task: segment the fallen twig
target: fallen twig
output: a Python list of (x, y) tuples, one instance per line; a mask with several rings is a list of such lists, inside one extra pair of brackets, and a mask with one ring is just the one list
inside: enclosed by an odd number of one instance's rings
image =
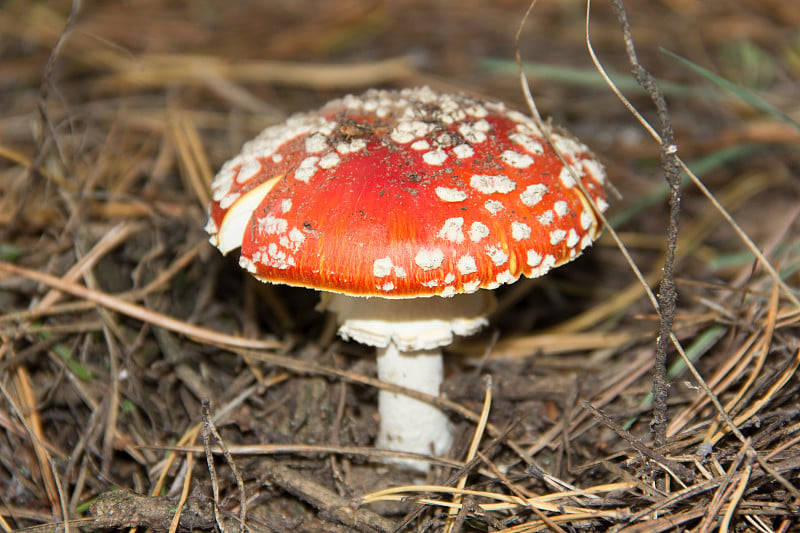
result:
[(266, 473), (266, 477), (269, 482), (292, 494), (316, 508), (325, 518), (330, 519), (361, 532), (370, 533), (396, 531), (396, 525), (391, 521), (366, 509), (358, 507), (358, 503), (342, 497), (331, 490), (311, 480), (305, 475), (300, 474), (269, 459), (262, 459), (259, 464), (260, 468)]

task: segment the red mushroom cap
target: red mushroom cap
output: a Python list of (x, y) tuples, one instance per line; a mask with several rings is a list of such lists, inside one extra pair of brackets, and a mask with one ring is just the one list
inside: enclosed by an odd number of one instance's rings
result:
[(576, 175), (600, 211), (606, 208), (603, 167), (583, 144), (564, 134), (551, 130), (552, 139), (574, 172), (565, 167), (531, 119), (498, 103), (461, 95), (439, 94), (426, 87), (396, 91), (371, 90), (360, 96), (349, 96), (330, 102), (318, 111), (295, 115), (282, 125), (270, 127), (244, 146), (242, 153), (224, 165), (212, 184), (213, 199), (207, 231), (223, 253), (241, 246), (240, 264), (261, 280), (353, 295), (398, 298), (465, 293), (516, 281), (520, 276), (537, 277), (579, 255), (597, 236), (601, 227), (594, 210), (575, 182)]

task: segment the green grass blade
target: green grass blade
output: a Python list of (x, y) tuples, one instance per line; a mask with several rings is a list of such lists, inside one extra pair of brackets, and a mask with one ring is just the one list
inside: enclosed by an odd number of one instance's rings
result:
[[(687, 166), (698, 176), (702, 176), (713, 170), (733, 161), (744, 159), (756, 153), (766, 151), (770, 146), (762, 144), (752, 144), (748, 143), (729, 146), (713, 152), (692, 162)], [(619, 227), (654, 206), (665, 201), (669, 194), (667, 182), (662, 182), (654, 191), (640, 197), (637, 201), (626, 208), (607, 218), (612, 227)], [(690, 181), (684, 173), (682, 177), (682, 185), (686, 185)]]
[[(524, 62), (525, 74), (538, 78), (565, 84), (590, 87), (606, 87), (607, 83), (601, 75), (593, 68), (584, 68), (563, 66), (533, 62)], [(687, 86), (660, 80), (659, 84), (667, 95), (679, 97), (715, 97), (715, 93), (704, 88)], [(480, 67), (484, 70), (490, 72), (516, 76), (518, 72), (517, 62), (511, 60), (484, 58), (479, 61)], [(610, 71), (609, 76), (620, 90), (644, 92), (635, 80), (630, 74)]]
[(728, 91), (757, 110), (781, 121), (791, 125), (800, 131), (800, 125), (785, 113), (769, 103), (754, 93), (682, 57), (664, 48), (660, 48), (661, 52), (676, 60), (694, 72)]

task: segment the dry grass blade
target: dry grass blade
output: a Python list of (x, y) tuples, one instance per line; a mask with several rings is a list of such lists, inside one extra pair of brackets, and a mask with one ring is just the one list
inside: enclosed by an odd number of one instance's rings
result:
[[(137, 231), (141, 231), (142, 227), (138, 224), (125, 223), (115, 226), (108, 231), (87, 254), (82, 257), (82, 258), (60, 278), (67, 282), (75, 282), (86, 272), (92, 269), (102, 257), (125, 241)], [(41, 309), (42, 310), (47, 309), (57, 302), (62, 295), (57, 290), (51, 290), (38, 301), (31, 311), (34, 313)]]
[[(756, 331), (745, 339), (740, 342), (739, 349), (723, 362), (719, 367), (707, 380), (708, 385), (717, 394), (725, 390), (740, 376), (742, 371), (750, 365), (754, 353), (753, 346), (760, 336), (760, 331)], [(667, 434), (673, 437), (682, 428), (697, 416), (700, 411), (711, 402), (707, 396), (703, 395), (696, 398), (689, 407), (680, 412), (672, 421)]]
[(178, 150), (184, 173), (187, 190), (192, 191), (199, 205), (204, 206), (209, 205), (211, 200), (210, 193), (210, 187), (212, 179), (210, 168), (198, 134), (191, 121), (186, 115), (178, 112), (171, 119), (171, 133)]
[[(753, 453), (755, 459), (762, 468), (779, 483), (798, 501), (800, 501), (800, 490), (791, 483), (783, 476), (769, 465), (766, 461), (751, 445), (749, 440), (743, 434), (731, 417), (725, 410), (721, 403), (708, 386), (694, 365), (683, 350), (679, 346), (677, 339), (673, 338), (673, 343), (678, 349), (679, 354), (701, 388), (711, 401), (720, 417), (724, 420), (725, 424), (741, 443), (744, 444), (747, 450)], [(800, 349), (799, 347), (797, 358), (800, 359)]]
[[(635, 335), (630, 332), (599, 332), (589, 331), (571, 333), (567, 331), (562, 332), (561, 328), (557, 327), (558, 332), (550, 333), (539, 333), (527, 335), (509, 336), (498, 341), (488, 356), (488, 360), (524, 358), (533, 353), (544, 355), (554, 355), (579, 352), (587, 350), (617, 349), (630, 343), (641, 339), (645, 334)], [(458, 346), (456, 350), (472, 357), (478, 357), (482, 352), (483, 347), (470, 342), (470, 345)]]
[(38, 411), (28, 372), (24, 367), (18, 367), (15, 373), (14, 378), (13, 398), (5, 387), (1, 385), (3, 394), (18, 416), (23, 423), (26, 430), (30, 434), (37, 462), (39, 474), (46, 489), (49, 502), (53, 509), (58, 509), (60, 501), (59, 491), (51, 468), (52, 462), (49, 448), (51, 447), (44, 435), (42, 421)]
[[(128, 223), (115, 226), (108, 231), (87, 254), (82, 257), (62, 278), (65, 282), (74, 282), (79, 280), (84, 274), (92, 269), (102, 257), (125, 241), (132, 235), (138, 231), (142, 230), (141, 225)], [(46, 309), (50, 307), (58, 301), (62, 294), (55, 290), (51, 290), (39, 301), (34, 305), (32, 311), (34, 312), (38, 309)]]
[[(601, 494), (633, 488), (635, 484), (628, 482), (611, 483), (580, 489), (560, 492), (525, 498), (521, 498), (515, 495), (435, 485), (418, 485), (398, 486), (376, 491), (361, 496), (362, 503), (371, 503), (381, 501), (399, 501), (411, 496), (430, 493), (469, 496), (486, 499), (498, 503), (489, 503), (481, 504), (482, 508), (488, 511), (498, 511), (532, 506), (544, 511), (557, 511), (581, 514), (585, 513), (587, 509), (564, 503), (572, 502), (574, 498), (595, 496)], [(451, 501), (436, 500), (423, 496), (413, 500), (419, 502), (449, 508), (459, 506)], [(598, 516), (606, 516), (601, 511)]]
[(186, 468), (187, 474), (185, 477), (181, 493), (178, 501), (175, 506), (175, 512), (170, 523), (169, 533), (175, 533), (178, 529), (180, 525), (180, 519), (187, 501), (192, 484), (192, 478), (191, 474), (194, 461), (194, 456), (191, 454), (186, 454)]
[(740, 239), (754, 255), (758, 258), (760, 266), (766, 270), (774, 283), (781, 288), (783, 295), (789, 299), (796, 307), (800, 308), (800, 301), (792, 288), (787, 285), (780, 275), (775, 269), (767, 257), (766, 258), (760, 249), (720, 203), (714, 195), (691, 170), (681, 159), (680, 163), (683, 170), (692, 180), (695, 186), (705, 195), (708, 200), (723, 217), (731, 228), (733, 228)]
[[(182, 270), (195, 260), (198, 254), (207, 247), (206, 242), (200, 242), (178, 258), (142, 288), (129, 291), (118, 295), (118, 298), (126, 300), (137, 300), (143, 298), (164, 287)], [(0, 316), (0, 324), (9, 323), (17, 323), (37, 319), (42, 317), (84, 311), (95, 308), (96, 303), (89, 301), (78, 301), (44, 307), (40, 304), (29, 310), (8, 312)], [(27, 326), (26, 331), (36, 331), (39, 327)]]
[(740, 503), (743, 495), (748, 485), (752, 471), (752, 463), (750, 460), (745, 466), (745, 471), (741, 477), (735, 491), (732, 495), (723, 519), (719, 528), (720, 533), (727, 533), (730, 529), (732, 518), (737, 507)]
[[(227, 448), (232, 456), (245, 455), (279, 455), (283, 454), (300, 455), (335, 455), (364, 457), (379, 462), (383, 462), (387, 459), (397, 458), (401, 459), (422, 460), (441, 466), (445, 466), (454, 469), (462, 469), (466, 466), (463, 462), (446, 458), (439, 458), (407, 452), (388, 451), (367, 446), (363, 447), (302, 444), (253, 444), (249, 445), (232, 445)], [(148, 449), (168, 451), (172, 453), (190, 453), (201, 454), (205, 452), (203, 447), (177, 444), (179, 445), (154, 445), (142, 446), (143, 449)], [(209, 446), (210, 451), (215, 454), (221, 454), (222, 450), (213, 446)], [(193, 427), (192, 431), (198, 428)]]
[[(800, 366), (800, 350), (798, 350), (792, 360), (790, 365), (786, 367), (779, 377), (765, 393), (762, 397), (758, 398), (748, 407), (733, 418), (733, 423), (738, 426), (743, 424), (752, 418), (757, 413), (763, 409), (790, 380), (793, 377)], [(727, 432), (723, 431), (719, 431), (709, 438), (706, 442), (713, 444), (719, 441)]]
[[(477, 425), (464, 462), (469, 465), (475, 458), (485, 430), (491, 408), (492, 396), (492, 380), (490, 375), (486, 377), (484, 399), (480, 419)], [(458, 513), (455, 507), (449, 510), (448, 518), (445, 529), (446, 533), (451, 533), (454, 529), (456, 522), (456, 516)], [(469, 472), (465, 472), (459, 479), (455, 487), (462, 490), (466, 485), (467, 479)], [(461, 504), (461, 499), (460, 495), (456, 494), (453, 499), (453, 503), (457, 506)]]
[[(489, 466), (492, 471), (512, 493), (519, 497), (522, 501), (535, 496), (516, 484), (512, 483), (497, 467), (479, 452), (478, 453), (482, 460)], [(556, 533), (566, 533), (558, 524), (553, 521), (543, 512), (535, 507), (528, 508), (549, 528)]]
[[(177, 453), (182, 451), (188, 455), (202, 452), (202, 448), (197, 448), (196, 451), (187, 447), (196, 440), (202, 430), (202, 424), (198, 423), (183, 434), (177, 443), (178, 448), (170, 451), (162, 464), (161, 470), (151, 492), (151, 496), (157, 496), (162, 493), (170, 471), (172, 466), (178, 458)], [(188, 465), (186, 470), (188, 471)]]
[(354, 88), (377, 85), (410, 77), (415, 73), (413, 57), (403, 56), (370, 62), (336, 65), (325, 63), (308, 63), (269, 61), (232, 62), (221, 57), (180, 54), (176, 55), (142, 55), (132, 60), (112, 55), (103, 60), (118, 72), (97, 83), (103, 91), (116, 92), (121, 88), (133, 85), (141, 87), (162, 87), (177, 83), (205, 84), (209, 78), (251, 83), (273, 83), (324, 90)]
[[(744, 458), (744, 454), (740, 453), (724, 475), (724, 477), (707, 508), (708, 512), (698, 528), (698, 533), (709, 533), (718, 521), (718, 515), (721, 508), (730, 499), (730, 494), (733, 489), (732, 481), (738, 470)], [(708, 477), (713, 478), (710, 474)]]
[(224, 334), (184, 322), (120, 299), (112, 295), (91, 289), (39, 272), (2, 261), (0, 261), (0, 270), (10, 274), (21, 276), (94, 303), (125, 315), (187, 336), (207, 343), (230, 347), (256, 349), (275, 349), (283, 346), (280, 342), (272, 341), (264, 341), (242, 338)]
[[(759, 338), (753, 349), (757, 352), (754, 357), (756, 363), (749, 369), (750, 374), (733, 397), (725, 405), (726, 411), (731, 412), (738, 407), (742, 400), (754, 384), (763, 369), (773, 337), (777, 315), (778, 297), (777, 287), (773, 286), (768, 313), (763, 327), (758, 329)], [(720, 421), (716, 420), (708, 429), (705, 442), (712, 446), (726, 433), (717, 433)], [(760, 408), (759, 401), (755, 405), (751, 405), (749, 409), (752, 414)], [(738, 424), (750, 417), (744, 417), (740, 416), (734, 421)]]

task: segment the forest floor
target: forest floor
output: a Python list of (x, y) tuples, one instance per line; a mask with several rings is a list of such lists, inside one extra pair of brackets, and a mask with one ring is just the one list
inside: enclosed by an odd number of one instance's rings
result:
[[(487, 330), (448, 349), (444, 393), (458, 442), (447, 457), (434, 458), (425, 483), (381, 458), (372, 446), (377, 430), (375, 363), (371, 350), (337, 339), (331, 318), (314, 310), (318, 296), (310, 290), (260, 284), (209, 245), (204, 230), (211, 181), (216, 170), (262, 129), (344, 94), (421, 85), (491, 97), (526, 110), (514, 56), (514, 37), (527, 6), (525, 1), (438, 0), (100, 1), (89, 2), (6, 0), (0, 9), (0, 529), (10, 530), (299, 531), (683, 531), (800, 532), (800, 105), (800, 3), (775, 0), (629, 0), (625, 3), (639, 60), (664, 87), (679, 156), (708, 189), (708, 195), (685, 173), (674, 275), (678, 298), (667, 362), (666, 442), (651, 432), (653, 376), (660, 316), (608, 230), (583, 257), (538, 280), (524, 280), (498, 291), (499, 305)], [(539, 111), (575, 134), (605, 162), (613, 188), (608, 219), (651, 289), (657, 291), (666, 252), (669, 205), (659, 146), (621, 103), (593, 66), (586, 44), (586, 4), (578, 1), (539, 0), (518, 44)], [(594, 2), (589, 33), (599, 60), (640, 113), (657, 127), (655, 107), (631, 76), (622, 31), (611, 2)], [(232, 338), (249, 340), (248, 348), (232, 346)]]

